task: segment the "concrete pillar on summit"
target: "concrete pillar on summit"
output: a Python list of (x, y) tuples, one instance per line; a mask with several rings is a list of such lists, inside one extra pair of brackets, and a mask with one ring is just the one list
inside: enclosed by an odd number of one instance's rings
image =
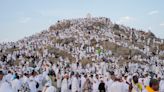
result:
[(86, 16), (86, 18), (91, 19), (92, 18), (90, 13), (89, 12)]

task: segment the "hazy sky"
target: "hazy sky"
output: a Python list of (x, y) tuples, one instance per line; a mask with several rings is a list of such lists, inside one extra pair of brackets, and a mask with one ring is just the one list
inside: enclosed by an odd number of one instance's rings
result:
[(151, 30), (157, 37), (164, 38), (164, 0), (0, 0), (0, 42), (7, 41), (15, 41), (22, 38), (26, 36), (29, 36), (36, 33), (48, 28), (51, 24), (54, 24), (57, 20), (64, 19), (83, 17), (85, 17), (87, 13), (91, 13), (92, 16), (96, 17), (100, 16), (109, 18), (114, 22), (136, 28), (137, 29), (142, 29), (146, 31)]

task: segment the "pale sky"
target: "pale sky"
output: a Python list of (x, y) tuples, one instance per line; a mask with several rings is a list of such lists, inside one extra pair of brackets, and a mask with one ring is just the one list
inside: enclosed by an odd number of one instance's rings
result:
[(48, 29), (49, 26), (53, 24), (58, 20), (63, 19), (78, 18), (85, 17), (87, 13), (89, 13), (94, 17), (105, 17), (110, 18), (113, 22), (126, 25), (126, 26), (133, 27), (137, 29), (141, 29), (145, 31), (151, 30), (157, 37), (164, 38), (164, 0), (0, 0), (0, 42), (7, 41), (15, 41), (27, 36), (37, 33), (45, 29)]

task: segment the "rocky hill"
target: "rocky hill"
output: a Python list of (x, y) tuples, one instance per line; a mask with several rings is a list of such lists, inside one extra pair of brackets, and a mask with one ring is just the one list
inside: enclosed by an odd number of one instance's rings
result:
[(57, 21), (57, 23), (49, 27), (48, 30), (45, 30), (40, 33), (27, 37), (16, 42), (2, 43), (0, 45), (0, 54), (1, 62), (5, 57), (7, 62), (16, 61), (12, 65), (22, 61), (23, 60), (19, 58), (24, 58), (25, 61), (28, 61), (33, 63), (42, 60), (48, 60), (54, 62), (62, 61), (61, 57), (69, 62), (77, 62), (77, 61), (81, 62), (85, 65), (86, 63), (103, 61), (110, 62), (115, 62), (121, 65), (131, 62), (136, 63), (143, 64), (151, 62), (152, 63), (158, 61), (163, 65), (164, 63), (164, 39), (157, 38), (152, 32), (146, 32), (132, 28), (121, 25), (115, 24), (108, 18), (102, 17), (94, 18), (83, 18)]

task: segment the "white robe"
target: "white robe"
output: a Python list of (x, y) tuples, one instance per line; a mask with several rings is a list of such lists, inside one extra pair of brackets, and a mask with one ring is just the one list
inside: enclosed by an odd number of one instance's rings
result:
[(61, 75), (59, 75), (61, 74), (57, 75), (57, 88), (61, 88)]
[(144, 78), (144, 86), (149, 86), (150, 79), (151, 78), (148, 77)]
[(81, 79), (81, 92), (82, 92), (84, 85), (84, 84), (86, 80), (84, 76), (82, 76)]
[(15, 79), (10, 83), (12, 84), (12, 88), (14, 92), (18, 92), (18, 91), (21, 87), (21, 81), (17, 79)]
[(128, 92), (129, 88), (129, 85), (125, 82), (122, 83), (123, 87), (123, 91), (121, 92)]
[(7, 81), (12, 81), (13, 77), (14, 76), (10, 73), (5, 76), (5, 77)]
[(77, 78), (75, 77), (73, 77), (72, 80), (72, 91), (70, 92), (77, 92), (79, 89), (79, 83)]
[(29, 92), (37, 92), (36, 86), (36, 82), (34, 81), (29, 81), (29, 86), (31, 91)]
[(0, 84), (0, 92), (14, 92), (12, 89), (10, 84), (6, 82), (4, 82)]
[(109, 79), (111, 80), (108, 80), (106, 84), (107, 84), (107, 92), (111, 91), (110, 90), (110, 88), (113, 82), (113, 80)]
[(123, 86), (121, 82), (116, 81), (115, 83), (114, 81), (109, 90), (109, 92), (123, 92)]
[(53, 86), (51, 86), (47, 88), (45, 92), (56, 92), (56, 88)]
[(159, 92), (164, 92), (164, 80), (161, 80), (159, 86)]
[(68, 92), (68, 83), (67, 79), (63, 79), (61, 86), (61, 92)]
[(98, 79), (94, 79), (93, 82), (93, 88), (92, 92), (99, 92), (98, 87), (99, 87), (99, 83)]

